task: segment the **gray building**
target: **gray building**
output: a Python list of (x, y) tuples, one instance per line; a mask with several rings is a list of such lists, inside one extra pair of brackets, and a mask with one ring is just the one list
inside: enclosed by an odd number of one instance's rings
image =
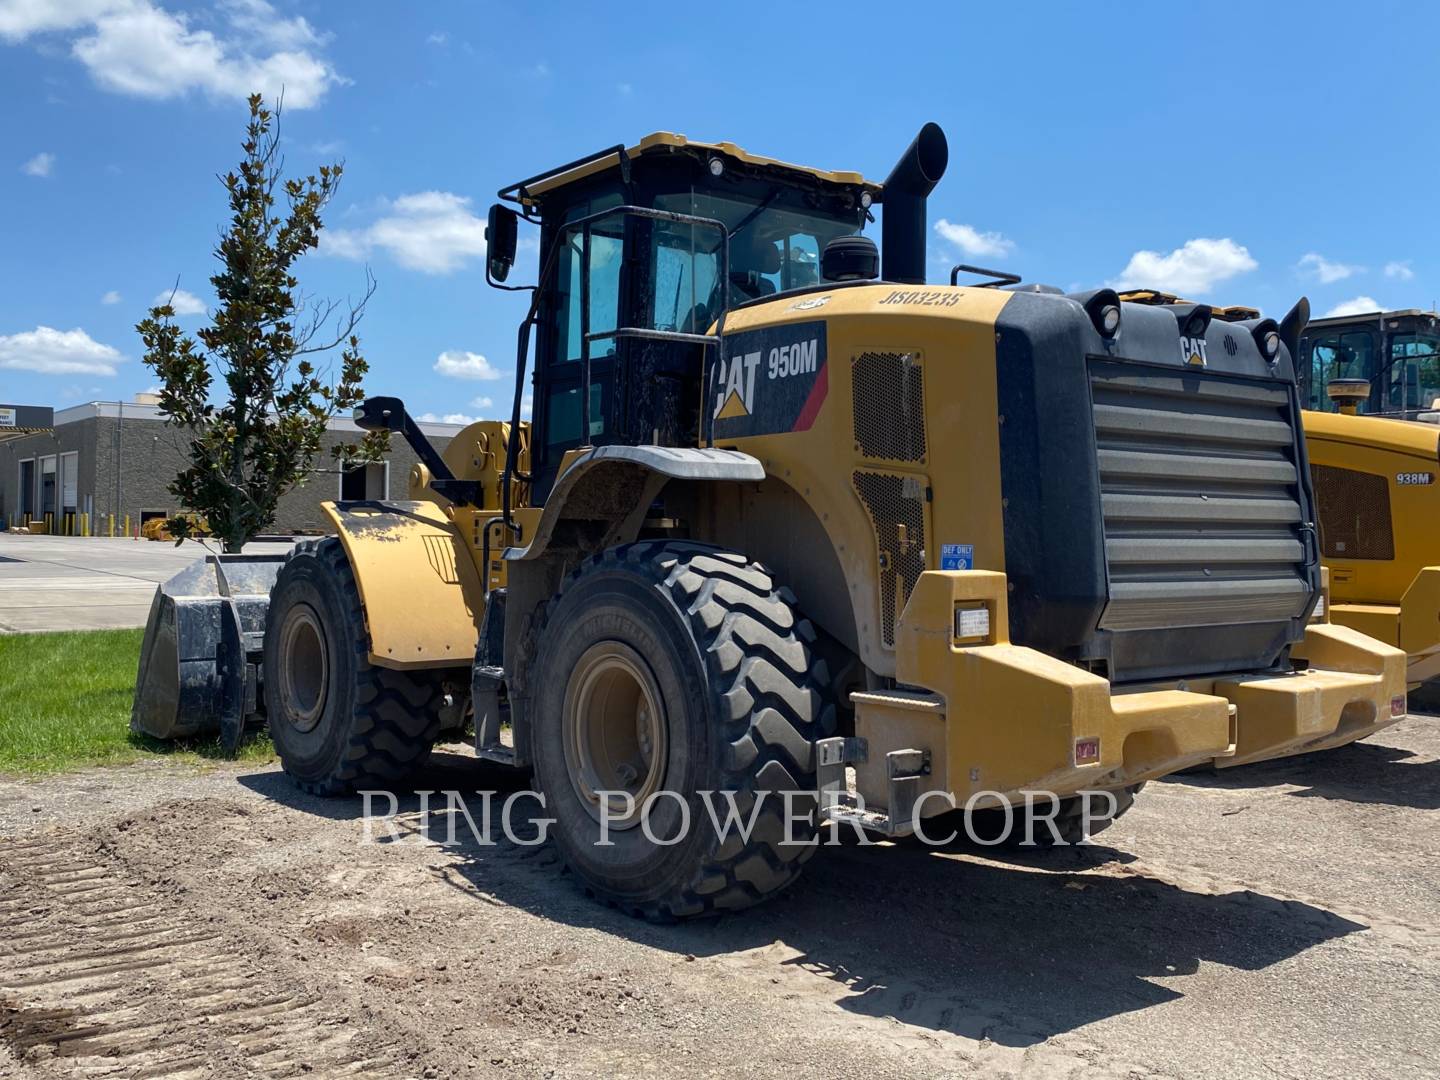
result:
[[(184, 432), (164, 424), (153, 395), (139, 394), (133, 402), (93, 402), (53, 412), (53, 426), (46, 429), (33, 422), (0, 429), (0, 524), (17, 525), (33, 519), (48, 520), (52, 531), (78, 533), (85, 514), (92, 534), (106, 535), (113, 514), (117, 535), (128, 517), (131, 532), (152, 517), (170, 517), (184, 509), (167, 488), (186, 463)], [(331, 420), (316, 467), (305, 482), (281, 498), (272, 532), (284, 534), (328, 531), (319, 503), (329, 499), (406, 498), (409, 472), (417, 459), (408, 445), (394, 437), (385, 460), (341, 472), (328, 452), (334, 446), (357, 441), (364, 435), (351, 420), (338, 418)], [(463, 425), (425, 422), (419, 426), (441, 451)]]

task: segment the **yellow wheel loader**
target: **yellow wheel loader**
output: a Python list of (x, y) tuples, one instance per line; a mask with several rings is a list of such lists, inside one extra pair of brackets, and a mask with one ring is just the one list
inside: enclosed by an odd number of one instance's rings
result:
[(1328, 569), (1331, 620), (1401, 648), (1407, 655), (1409, 688), (1430, 703), (1440, 700), (1440, 470), (1440, 410), (1440, 318), (1433, 312), (1410, 310), (1318, 320), (1308, 326), (1302, 338), (1300, 377), (1304, 422), (1316, 492), (1323, 561)]
[[(487, 280), (529, 294), (518, 337), (516, 394), (510, 421), (473, 424), (436, 454), (397, 398), (368, 399), (356, 421), (403, 436), (419, 454), (408, 501), (331, 504), (336, 536), (300, 547), (281, 564), (206, 563), (191, 594), (168, 584), (157, 598), (133, 721), (145, 729), (240, 725), (263, 714), (288, 773), (322, 795), (397, 784), (444, 730), (473, 721), (478, 756), (532, 771), (552, 839), (575, 874), (600, 898), (647, 917), (683, 917), (750, 905), (792, 882), (827, 820), (899, 837), (958, 811), (1002, 816), (1032, 793), (1052, 795), (1049, 839), (1079, 838), (1081, 792), (1111, 792), (1113, 817), (1146, 781), (1202, 762), (1261, 759), (1385, 723), (1405, 710), (1404, 655), (1349, 629), (1309, 621), (1321, 591), (1319, 555), (1292, 358), (1301, 319), (1218, 322), (1204, 305), (1124, 303), (1108, 288), (1070, 295), (999, 276), (974, 286), (926, 284), (926, 201), (949, 161), (943, 132), (925, 126), (882, 185), (663, 132), (594, 153), (505, 188), (490, 214)], [(540, 272), (535, 285), (509, 285), (520, 219), (539, 229)], [(1303, 644), (1312, 666), (1295, 671), (1289, 654)], [(881, 245), (864, 231), (882, 205)], [(732, 811), (749, 829), (709, 827)], [(521, 421), (528, 372), (534, 419)]]

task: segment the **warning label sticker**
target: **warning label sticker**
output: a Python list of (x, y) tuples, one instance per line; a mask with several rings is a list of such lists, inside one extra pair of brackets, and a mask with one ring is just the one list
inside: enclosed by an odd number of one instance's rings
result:
[(973, 570), (973, 544), (941, 544), (941, 561), (940, 570)]

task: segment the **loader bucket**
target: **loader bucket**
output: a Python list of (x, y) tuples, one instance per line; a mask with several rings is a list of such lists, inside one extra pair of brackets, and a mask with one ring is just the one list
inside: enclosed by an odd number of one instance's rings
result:
[(247, 716), (257, 712), (259, 660), (270, 593), (286, 554), (244, 555), (205, 556), (158, 587), (153, 601), (142, 646), (131, 720), (131, 730), (165, 740), (221, 731), (228, 746), (236, 744)]

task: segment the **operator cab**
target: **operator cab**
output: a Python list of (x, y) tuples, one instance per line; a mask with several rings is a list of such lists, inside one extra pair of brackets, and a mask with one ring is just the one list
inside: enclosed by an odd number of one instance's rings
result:
[[(814, 170), (752, 155), (729, 143), (697, 143), (675, 134), (655, 133), (629, 148), (614, 147), (503, 189), (499, 197), (517, 205), (521, 216), (539, 225), (541, 278), (521, 338), (521, 373), (528, 331), (535, 334), (531, 454), (532, 500), (543, 503), (568, 449), (613, 443), (694, 447), (701, 435), (700, 405), (708, 345), (702, 338), (730, 306), (820, 284), (821, 256), (831, 239), (861, 233), (882, 190), (856, 173)], [(491, 212), (489, 278), (500, 288), (513, 260), (516, 212), (498, 204)]]
[[(1440, 422), (1440, 314), (1413, 309), (1320, 319), (1309, 322), (1301, 339), (1299, 373), (1302, 404), (1306, 409), (1335, 412), (1343, 401), (1354, 401), (1360, 414)], [(1332, 383), (1347, 391), (1332, 398)]]

